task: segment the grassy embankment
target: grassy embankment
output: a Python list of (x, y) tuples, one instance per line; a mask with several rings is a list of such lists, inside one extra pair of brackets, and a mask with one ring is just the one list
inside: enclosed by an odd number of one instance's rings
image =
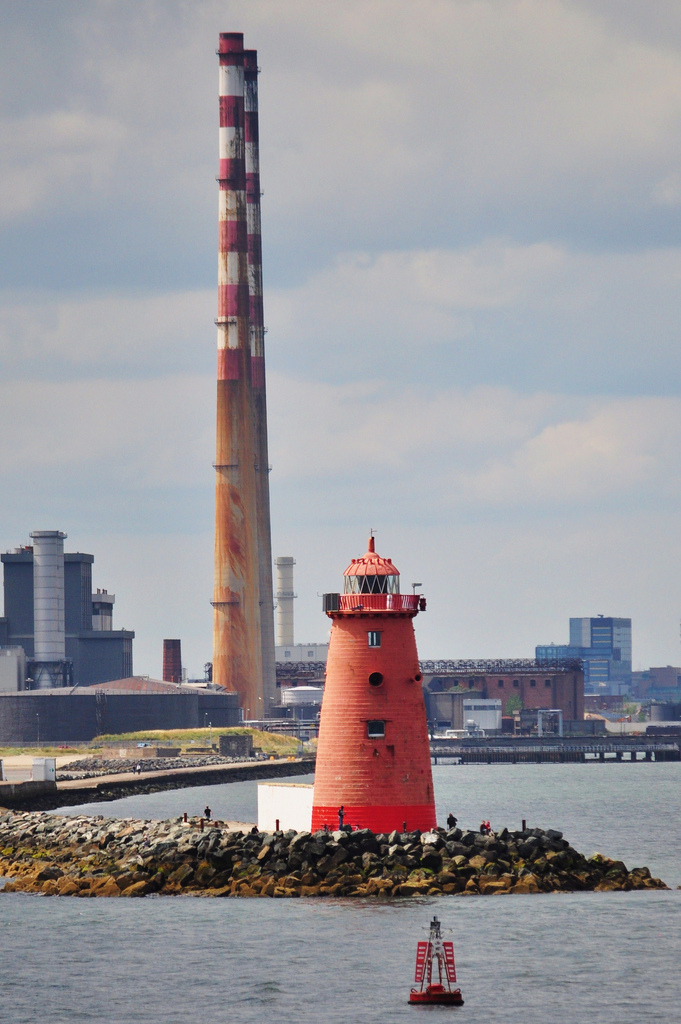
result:
[[(146, 742), (154, 746), (164, 746), (181, 747), (190, 753), (192, 746), (204, 747), (209, 745), (211, 732), (208, 728), (202, 728), (177, 730), (153, 730), (141, 732), (133, 732), (116, 735), (112, 734), (98, 736), (89, 743), (77, 747), (47, 746), (38, 748), (32, 747), (12, 747), (0, 748), (0, 758), (23, 755), (63, 757), (69, 754), (90, 756), (95, 755), (104, 747), (114, 747), (120, 744)], [(252, 734), (254, 746), (264, 753), (282, 757), (295, 755), (298, 751), (298, 740), (293, 737), (251, 729), (239, 728), (212, 728), (213, 743), (217, 743), (217, 736), (224, 734)]]

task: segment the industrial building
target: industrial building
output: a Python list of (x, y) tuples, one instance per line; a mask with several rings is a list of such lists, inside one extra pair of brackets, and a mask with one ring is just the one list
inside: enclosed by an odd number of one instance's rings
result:
[(277, 665), (291, 663), (298, 664), (325, 663), (328, 652), (328, 643), (311, 643), (309, 644), (303, 644), (279, 646), (275, 647), (275, 653)]
[(584, 678), (580, 662), (555, 663), (550, 668), (538, 661), (531, 660), (499, 661), (421, 662), (428, 720), (433, 730), (452, 729), (464, 729), (466, 724), (465, 706), (492, 700), (500, 700), (503, 718), (510, 721), (515, 713), (522, 710), (530, 711), (560, 709), (566, 722), (582, 722), (584, 718)]
[(661, 701), (681, 701), (681, 667), (669, 666), (651, 667), (646, 670), (632, 672), (632, 679), (631, 696), (640, 699), (651, 699)]
[(596, 617), (569, 618), (569, 645), (540, 645), (536, 647), (536, 658), (543, 663), (553, 663), (557, 660), (581, 658), (584, 665), (585, 693), (624, 694), (630, 692), (632, 681), (632, 635), (630, 618), (616, 618), (600, 615)]
[(497, 698), (473, 698), (469, 696), (463, 699), (463, 716), (466, 729), (472, 724), (476, 729), (486, 733), (500, 732), (502, 728), (502, 701)]
[[(276, 609), (276, 637), (275, 656), (277, 688), (280, 692), (279, 701), (270, 708), (271, 714), (276, 717), (287, 717), (291, 715), (296, 698), (286, 698), (286, 689), (323, 684), (329, 643), (294, 643), (294, 601), (296, 597), (293, 582), (293, 567), (296, 561), (290, 556), (283, 556), (275, 559), (277, 574)], [(305, 714), (312, 715), (313, 703), (305, 705)]]
[(0, 693), (0, 745), (59, 744), (90, 741), (98, 735), (185, 728), (238, 726), (240, 718), (237, 695), (228, 693), (171, 684), (138, 676), (93, 686), (37, 690), (20, 693)]
[[(4, 617), (0, 618), (0, 647), (22, 648), (27, 658), (26, 685), (33, 689), (49, 689), (62, 686), (85, 685), (131, 676), (133, 671), (133, 630), (113, 630), (113, 607), (115, 595), (104, 590), (92, 591), (92, 575), (93, 555), (85, 553), (64, 553), (63, 542), (66, 535), (57, 531), (35, 531), (31, 536), (33, 543), (2, 554), (4, 594)], [(19, 677), (15, 689), (22, 689)]]

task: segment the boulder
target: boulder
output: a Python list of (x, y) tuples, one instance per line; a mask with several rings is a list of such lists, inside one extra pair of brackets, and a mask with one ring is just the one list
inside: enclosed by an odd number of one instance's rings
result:
[(537, 893), (542, 891), (537, 878), (532, 874), (526, 874), (515, 883), (511, 888), (511, 892), (519, 894), (528, 894)]
[(148, 881), (140, 881), (128, 886), (122, 893), (123, 896), (132, 898), (145, 896), (149, 891), (150, 887)]
[(197, 868), (195, 873), (194, 880), (199, 886), (206, 887), (210, 884), (212, 879), (217, 873), (215, 868), (204, 860)]
[(93, 890), (96, 896), (101, 897), (116, 898), (121, 896), (121, 891), (113, 878), (109, 876)]
[(36, 880), (43, 881), (51, 880), (55, 881), (63, 876), (63, 871), (56, 865), (47, 865), (40, 870), (36, 876)]
[(439, 852), (432, 848), (426, 848), (423, 853), (420, 860), (422, 867), (437, 873), (442, 869), (442, 858)]
[(402, 896), (406, 896), (423, 895), (427, 894), (431, 886), (429, 882), (410, 882), (408, 881), (401, 884), (394, 890), (394, 894)]
[(454, 858), (459, 857), (468, 857), (471, 848), (460, 842), (446, 842), (446, 849), (449, 856)]
[[(193, 868), (188, 864), (185, 863), (181, 865), (169, 876), (168, 881), (171, 883), (178, 884), (184, 887), (189, 884), (194, 874)], [(118, 884), (120, 885), (120, 879), (117, 879)]]
[[(58, 881), (58, 890), (60, 896), (68, 896), (77, 894), (79, 891), (79, 886), (72, 880), (64, 877)], [(116, 887), (119, 893), (118, 886)]]
[(301, 831), (296, 834), (291, 840), (290, 844), (289, 849), (292, 850), (296, 849), (301, 844), (305, 844), (307, 840), (311, 839), (311, 833), (307, 831)]
[(621, 890), (621, 885), (616, 881), (614, 879), (604, 878), (595, 886), (594, 891), (597, 892), (609, 892)]

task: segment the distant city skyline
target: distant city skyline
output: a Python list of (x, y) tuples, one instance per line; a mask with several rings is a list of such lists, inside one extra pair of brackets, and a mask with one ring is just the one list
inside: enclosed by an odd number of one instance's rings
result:
[(363, 553), (370, 527), (402, 572), (403, 590), (420, 580), (429, 605), (417, 624), (420, 657), (531, 657), (537, 642), (563, 639), (570, 615), (632, 617), (634, 669), (681, 662), (681, 478), (681, 8), (669, 0), (646, 6), (590, 0), (519, 4), (504, 0), (420, 0), (355, 0), (316, 2), (120, 0), (113, 4), (34, 0), (0, 9), (0, 419), (0, 551), (26, 543), (32, 529), (62, 529), (97, 556), (93, 584), (116, 592), (116, 624), (135, 630), (135, 670), (160, 677), (163, 637), (179, 637), (189, 675), (200, 676), (211, 657), (217, 204), (216, 43), (219, 31), (243, 31), (258, 52), (273, 553), (296, 558), (296, 640), (324, 643), (329, 630), (317, 594), (338, 589), (338, 566)]

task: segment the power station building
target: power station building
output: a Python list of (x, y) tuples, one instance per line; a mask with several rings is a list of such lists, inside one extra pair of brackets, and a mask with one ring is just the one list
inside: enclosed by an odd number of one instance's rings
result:
[[(48, 689), (61, 685), (86, 685), (133, 676), (133, 630), (113, 630), (113, 606), (116, 596), (100, 590), (92, 593), (92, 567), (95, 556), (85, 553), (63, 553), (63, 576), (60, 572), (58, 557), (36, 589), (34, 545), (17, 548), (0, 556), (3, 568), (4, 596), (4, 617), (0, 618), (0, 647), (22, 648), (28, 661), (28, 678), (35, 684), (36, 664), (63, 664), (63, 671), (58, 680), (42, 685)], [(53, 646), (52, 650), (36, 649), (36, 617), (44, 616), (45, 628), (42, 632)], [(36, 540), (40, 534), (57, 538), (57, 531), (38, 531), (33, 535)]]

